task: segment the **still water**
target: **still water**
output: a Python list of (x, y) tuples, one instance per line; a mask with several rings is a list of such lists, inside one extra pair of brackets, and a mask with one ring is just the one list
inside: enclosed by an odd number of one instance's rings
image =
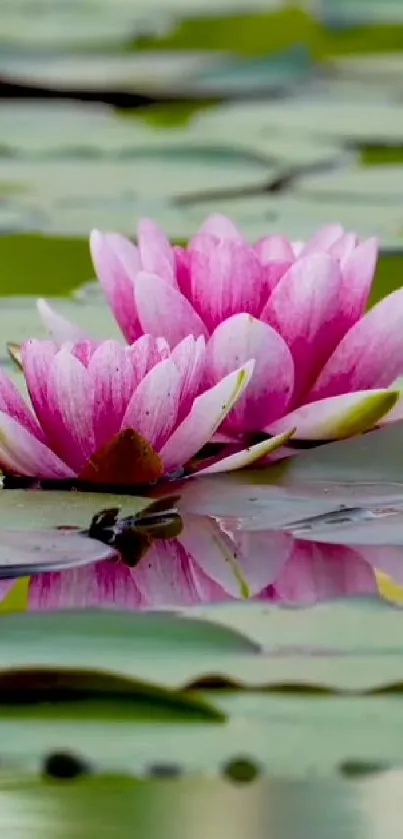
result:
[(0, 828), (9, 839), (94, 839), (118, 835), (120, 839), (130, 839), (134, 833), (141, 839), (152, 836), (161, 839), (202, 839), (206, 836), (217, 839), (308, 839), (400, 839), (403, 814), (401, 801), (402, 773), (394, 772), (362, 780), (312, 783), (308, 782), (256, 781), (251, 784), (234, 786), (231, 782), (196, 779), (183, 781), (146, 781), (139, 783), (111, 778), (85, 782), (78, 781), (74, 786), (35, 786), (23, 785), (20, 789), (6, 788), (0, 795)]

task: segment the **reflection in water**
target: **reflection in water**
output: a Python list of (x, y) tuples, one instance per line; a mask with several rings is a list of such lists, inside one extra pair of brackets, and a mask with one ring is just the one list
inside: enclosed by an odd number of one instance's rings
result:
[[(100, 607), (127, 609), (143, 609), (185, 606), (196, 604), (250, 598), (255, 598), (284, 603), (307, 605), (320, 600), (377, 593), (374, 565), (374, 554), (371, 549), (311, 542), (297, 539), (289, 532), (239, 529), (239, 521), (190, 515), (184, 516), (183, 529), (176, 538), (154, 541), (136, 566), (131, 568), (121, 560), (108, 561), (58, 572), (48, 572), (32, 576), (29, 589), (29, 609), (40, 609)], [(394, 558), (401, 558), (400, 549), (393, 548)]]
[(22, 839), (86, 839), (90, 836), (107, 837), (118, 835), (120, 839), (129, 839), (135, 834), (138, 839), (190, 839), (289, 839), (400, 839), (403, 810), (401, 793), (402, 773), (396, 772), (361, 781), (311, 781), (293, 782), (263, 780), (237, 787), (225, 780), (201, 778), (170, 781), (135, 781), (101, 777), (81, 783), (54, 785), (9, 785), (0, 791), (0, 835)]

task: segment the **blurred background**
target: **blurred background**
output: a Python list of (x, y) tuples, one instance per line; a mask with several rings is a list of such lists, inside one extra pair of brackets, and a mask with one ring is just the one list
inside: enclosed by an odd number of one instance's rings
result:
[[(395, 257), (403, 246), (403, 0), (218, 0), (0, 0), (0, 258), (3, 266), (0, 293), (63, 293), (92, 276), (86, 238), (91, 227), (114, 229), (133, 235), (138, 217), (153, 216), (176, 241), (188, 238), (209, 212), (229, 213), (252, 240), (269, 231), (283, 231), (294, 238), (304, 238), (321, 224), (337, 220), (364, 235), (379, 234), (385, 254)], [(396, 262), (392, 279), (386, 283), (397, 285)]]

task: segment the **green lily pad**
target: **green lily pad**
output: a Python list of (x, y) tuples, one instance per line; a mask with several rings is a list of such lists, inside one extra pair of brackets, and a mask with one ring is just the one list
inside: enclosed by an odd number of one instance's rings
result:
[(74, 491), (59, 491), (11, 490), (0, 490), (0, 526), (23, 530), (28, 529), (38, 529), (72, 525), (85, 528), (89, 527), (92, 517), (101, 510), (114, 507), (121, 507), (121, 516), (133, 515), (141, 510), (150, 503), (150, 498), (127, 495), (116, 495), (108, 493), (97, 493)]
[[(304, 176), (298, 180), (296, 188), (304, 194), (318, 198), (322, 196), (326, 199), (331, 198), (335, 201), (356, 201), (360, 202), (367, 201), (395, 203), (397, 207), (401, 207), (401, 196), (403, 188), (403, 165), (375, 166), (370, 167), (352, 168), (346, 169), (342, 172)], [(400, 216), (403, 220), (402, 214), (400, 209)]]

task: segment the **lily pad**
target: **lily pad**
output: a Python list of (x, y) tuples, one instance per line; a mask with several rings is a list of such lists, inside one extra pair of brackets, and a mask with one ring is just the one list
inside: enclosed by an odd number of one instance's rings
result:
[(403, 165), (392, 165), (388, 166), (376, 166), (346, 169), (342, 172), (304, 176), (297, 181), (296, 188), (304, 194), (318, 198), (322, 196), (326, 199), (356, 201), (360, 202), (367, 201), (395, 203), (397, 207), (401, 207), (401, 196), (403, 188)]
[(118, 495), (107, 493), (96, 493), (75, 491), (61, 491), (53, 490), (45, 491), (8, 489), (0, 491), (0, 527), (11, 527), (17, 530), (49, 528), (67, 526), (73, 526), (88, 528), (92, 518), (102, 509), (119, 507), (122, 516), (130, 516), (145, 508), (150, 502), (150, 498), (127, 495)]

